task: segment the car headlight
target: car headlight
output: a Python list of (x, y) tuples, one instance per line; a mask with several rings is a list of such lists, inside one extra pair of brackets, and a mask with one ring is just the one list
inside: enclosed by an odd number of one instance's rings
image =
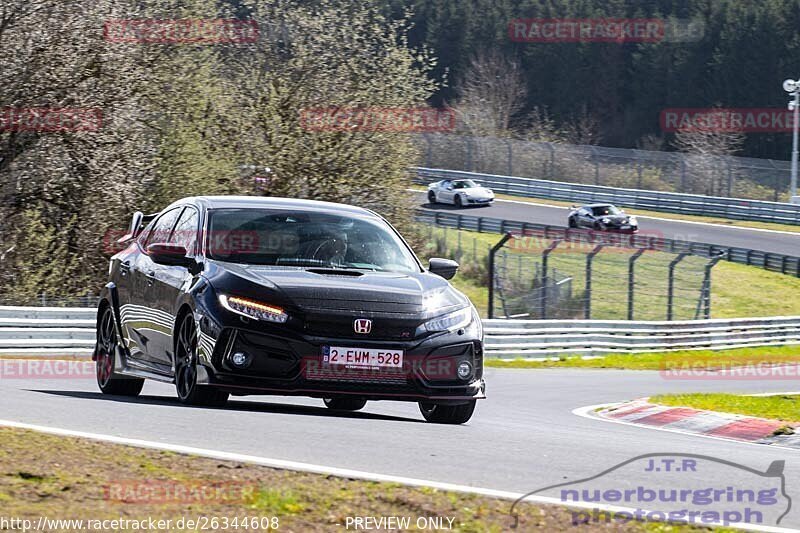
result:
[(629, 224), (634, 225), (638, 225), (638, 221), (636, 217), (634, 216), (630, 216), (628, 219)]
[(608, 224), (611, 222), (609, 218), (603, 218), (601, 223)]
[(219, 297), (220, 303), (228, 310), (246, 317), (269, 322), (280, 323), (285, 323), (288, 319), (288, 315), (282, 308), (272, 305), (235, 296), (229, 296), (222, 294)]
[(450, 331), (454, 331), (465, 327), (470, 324), (473, 319), (472, 308), (468, 306), (453, 312), (448, 313), (435, 318), (423, 324), (423, 328), (429, 332)]

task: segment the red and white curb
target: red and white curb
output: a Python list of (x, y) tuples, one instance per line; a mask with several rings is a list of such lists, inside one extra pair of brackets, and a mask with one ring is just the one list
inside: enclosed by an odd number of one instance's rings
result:
[[(645, 398), (602, 408), (594, 413), (598, 417), (617, 422), (688, 434), (694, 434), (717, 438), (800, 449), (800, 434), (787, 435), (775, 435), (776, 430), (792, 425), (785, 422), (745, 416), (680, 407), (665, 406), (651, 403)], [(800, 426), (794, 426), (796, 431), (800, 433)]]

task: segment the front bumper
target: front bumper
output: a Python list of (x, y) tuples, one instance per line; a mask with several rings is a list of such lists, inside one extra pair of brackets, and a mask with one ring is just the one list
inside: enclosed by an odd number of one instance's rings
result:
[(468, 196), (467, 200), (467, 204), (470, 205), (489, 205), (494, 202), (494, 198), (469, 198)]
[(634, 233), (638, 232), (638, 225), (620, 224), (604, 224), (601, 226), (603, 230), (608, 231), (612, 231), (626, 233)]
[[(468, 339), (464, 333), (445, 333), (414, 341), (379, 340), (282, 334), (275, 328), (251, 328), (237, 324), (229, 327), (215, 327), (203, 334), (206, 339), (216, 338), (212, 349), (207, 341), (205, 355), (200, 351), (203, 365), (199, 377), (200, 383), (213, 385), (237, 395), (258, 394), (299, 395), (312, 397), (355, 396), (369, 400), (385, 399), (407, 401), (433, 400), (443, 403), (455, 403), (484, 398), (485, 386), (483, 378), (483, 347), (480, 339)], [(353, 368), (323, 363), (324, 346), (404, 350), (403, 368), (391, 369), (373, 369)], [(465, 379), (459, 378), (457, 367), (466, 360), (471, 366), (473, 372)], [(234, 364), (232, 355), (245, 354), (248, 362), (246, 368)]]

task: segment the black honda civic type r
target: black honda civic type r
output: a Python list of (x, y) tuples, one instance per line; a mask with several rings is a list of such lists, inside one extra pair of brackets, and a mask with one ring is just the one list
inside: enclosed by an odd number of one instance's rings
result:
[(223, 406), (230, 395), (270, 394), (318, 397), (333, 410), (352, 411), (363, 408), (368, 400), (416, 401), (427, 422), (462, 424), (471, 418), (477, 399), (484, 398), (482, 324), (471, 302), (447, 282), (459, 268), (453, 260), (433, 258), (425, 269), (399, 233), (377, 213), (357, 207), (316, 201), (257, 197), (186, 197), (155, 215), (134, 214), (128, 234), (120, 240), (124, 249), (110, 259), (109, 278), (99, 301), (95, 358), (99, 388), (106, 394), (138, 396), (146, 378), (175, 384), (179, 401), (193, 405)]

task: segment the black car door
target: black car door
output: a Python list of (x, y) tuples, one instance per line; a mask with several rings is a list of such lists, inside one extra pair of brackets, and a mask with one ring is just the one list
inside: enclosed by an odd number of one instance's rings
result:
[[(151, 303), (160, 317), (169, 317), (170, 323), (175, 324), (178, 300), (181, 293), (189, 288), (195, 276), (184, 266), (161, 265), (153, 263), (152, 269), (152, 296)], [(195, 206), (186, 206), (182, 212), (169, 238), (166, 242), (183, 246), (187, 251), (187, 255), (194, 257), (199, 225), (199, 214)], [(159, 364), (172, 365), (173, 339), (172, 332), (159, 329), (153, 344), (155, 349), (151, 355)]]
[(158, 344), (160, 336), (171, 333), (172, 324), (169, 316), (159, 312), (154, 287), (154, 279), (156, 265), (147, 254), (146, 249), (150, 244), (167, 242), (182, 210), (181, 206), (165, 212), (158, 217), (150, 230), (140, 243), (139, 252), (131, 266), (131, 282), (132, 288), (130, 302), (123, 314), (127, 320), (127, 327), (130, 336), (131, 346), (135, 347), (139, 358), (151, 362), (160, 362)]

